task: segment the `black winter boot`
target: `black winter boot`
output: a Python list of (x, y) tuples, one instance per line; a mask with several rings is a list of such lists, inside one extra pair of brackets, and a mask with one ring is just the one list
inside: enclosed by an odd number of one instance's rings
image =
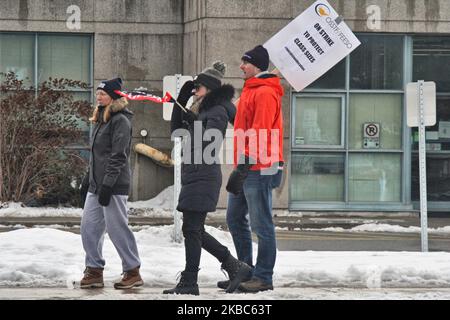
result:
[(172, 289), (165, 290), (164, 289), (163, 294), (182, 294), (199, 295), (199, 290), (197, 282), (198, 272), (192, 272), (184, 271), (182, 272), (181, 273), (181, 277), (177, 285)]
[[(241, 282), (246, 281), (251, 278), (252, 274), (252, 268), (245, 263), (236, 259), (231, 254), (227, 259), (227, 260), (223, 262), (221, 267), (228, 273), (229, 281), (228, 285), (225, 290), (227, 293), (231, 293), (235, 291), (239, 286)], [(219, 282), (218, 285), (219, 287)]]
[(228, 288), (230, 281), (228, 280), (224, 280), (222, 281), (218, 281), (217, 283), (217, 287), (221, 289), (225, 289), (224, 290)]

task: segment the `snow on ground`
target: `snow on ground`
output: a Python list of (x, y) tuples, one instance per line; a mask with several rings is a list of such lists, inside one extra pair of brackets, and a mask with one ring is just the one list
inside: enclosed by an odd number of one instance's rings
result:
[(32, 218), (37, 217), (81, 217), (82, 213), (82, 208), (68, 208), (64, 207), (60, 208), (42, 207), (37, 208), (31, 207), (23, 207), (21, 203), (14, 203), (10, 202), (5, 205), (4, 204), (5, 208), (0, 208), (0, 217), (28, 217)]
[[(300, 228), (296, 228), (293, 230), (315, 231), (341, 232), (381, 232), (404, 233), (420, 233), (422, 228), (414, 226), (404, 227), (399, 225), (395, 225), (379, 223), (371, 223), (369, 224), (362, 224), (352, 228), (347, 229), (340, 227), (331, 227), (318, 229), (310, 228), (306, 228), (302, 229)], [(428, 233), (433, 234), (450, 234), (450, 226), (444, 226), (446, 227), (432, 228), (427, 229)], [(287, 228), (280, 228), (283, 229), (289, 229)]]
[[(376, 289), (383, 288), (450, 287), (450, 253), (442, 252), (423, 253), (415, 252), (341, 252), (307, 251), (279, 251), (274, 276), (274, 284), (276, 288), (321, 287), (364, 288)], [(80, 280), (84, 267), (84, 254), (80, 236), (70, 232), (46, 228), (32, 228), (0, 233), (0, 287), (73, 287), (73, 283)], [(154, 287), (165, 288), (173, 286), (176, 282), (176, 274), (184, 268), (184, 245), (171, 241), (172, 226), (146, 227), (135, 233), (142, 262), (142, 274), (147, 288)], [(199, 277), (199, 287), (213, 288), (218, 280), (225, 279), (218, 261), (207, 253), (203, 251)], [(110, 240), (106, 236), (103, 253), (107, 262), (105, 270), (105, 285), (111, 287), (113, 282), (119, 279), (122, 271), (120, 260)], [(206, 227), (210, 233), (234, 252), (231, 238), (228, 233), (212, 227)], [(277, 290), (270, 296), (276, 298)]]
[[(83, 210), (80, 208), (71, 208), (63, 207), (59, 208), (45, 207), (41, 207), (37, 208), (33, 207), (25, 207), (20, 203), (15, 203), (12, 202), (8, 203), (1, 203), (0, 208), (0, 217), (26, 217), (30, 218), (41, 217), (81, 217)], [(172, 207), (173, 209), (173, 186), (169, 186), (152, 199), (144, 201), (128, 202), (128, 206), (130, 210), (130, 214), (136, 214), (140, 216), (151, 217), (173, 217)]]

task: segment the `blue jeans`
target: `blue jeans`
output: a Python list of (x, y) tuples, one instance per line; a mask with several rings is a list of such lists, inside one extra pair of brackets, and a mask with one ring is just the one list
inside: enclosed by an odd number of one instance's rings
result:
[(256, 262), (253, 271), (253, 276), (260, 279), (266, 283), (272, 285), (273, 270), (276, 258), (276, 248), (275, 229), (272, 218), (272, 190), (280, 185), (282, 176), (282, 170), (278, 170), (276, 174), (272, 175), (265, 175), (260, 171), (250, 171), (244, 183), (243, 189), (243, 193), (236, 195), (229, 193), (228, 199), (227, 218), (227, 222), (237, 253), (238, 259), (253, 267), (252, 245), (251, 230), (255, 233), (258, 239), (258, 250)]

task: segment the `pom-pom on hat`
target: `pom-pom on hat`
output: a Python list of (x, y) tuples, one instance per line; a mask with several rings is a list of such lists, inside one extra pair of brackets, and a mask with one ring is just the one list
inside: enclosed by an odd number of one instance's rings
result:
[(221, 61), (215, 61), (212, 66), (205, 69), (200, 73), (194, 81), (194, 83), (203, 85), (204, 86), (211, 90), (217, 89), (222, 86), (221, 81), (225, 74), (226, 70), (226, 65)]

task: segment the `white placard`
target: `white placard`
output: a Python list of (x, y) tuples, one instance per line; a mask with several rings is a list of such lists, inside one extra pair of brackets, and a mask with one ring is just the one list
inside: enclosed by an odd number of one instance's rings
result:
[[(413, 82), (406, 85), (406, 101), (407, 125), (410, 127), (418, 127), (420, 122), (419, 119), (419, 86), (418, 82)], [(423, 82), (423, 90), (424, 124), (426, 126), (434, 126), (436, 123), (436, 85), (434, 81)], [(441, 136), (441, 129), (439, 129), (439, 133)]]
[(270, 59), (275, 66), (283, 75), (288, 82), (298, 91), (302, 90), (325, 73), (359, 46), (360, 42), (338, 14), (327, 1), (318, 0), (263, 45), (269, 52)]

